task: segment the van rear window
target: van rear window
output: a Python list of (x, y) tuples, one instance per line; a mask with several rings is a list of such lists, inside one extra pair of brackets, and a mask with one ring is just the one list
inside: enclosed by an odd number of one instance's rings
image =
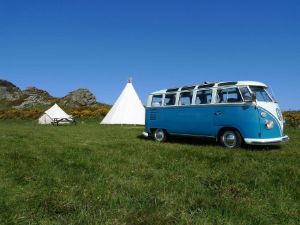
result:
[(212, 99), (212, 90), (199, 90), (198, 92), (197, 90), (196, 101), (195, 99), (195, 104), (210, 104)]
[(186, 106), (191, 105), (192, 102), (193, 92), (183, 92), (180, 94), (179, 105)]
[(152, 101), (151, 106), (154, 107), (158, 107), (162, 105), (162, 95), (155, 95), (152, 97)]
[(173, 94), (166, 94), (165, 97), (164, 102), (164, 106), (168, 106), (175, 105), (176, 99), (176, 95), (175, 93)]

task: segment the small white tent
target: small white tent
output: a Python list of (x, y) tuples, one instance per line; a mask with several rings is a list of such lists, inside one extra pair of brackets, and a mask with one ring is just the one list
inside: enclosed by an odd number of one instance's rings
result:
[(101, 124), (125, 124), (144, 125), (145, 123), (145, 109), (134, 88), (130, 79), (129, 79), (126, 85), (121, 94), (116, 101), (113, 106), (105, 117), (101, 122)]
[(59, 119), (57, 120), (64, 119), (68, 119), (72, 120), (72, 116), (71, 116), (66, 113), (56, 104), (53, 105), (53, 106), (46, 111), (44, 113), (38, 120), (38, 123), (41, 124), (50, 124), (55, 121), (53, 120), (55, 119)]

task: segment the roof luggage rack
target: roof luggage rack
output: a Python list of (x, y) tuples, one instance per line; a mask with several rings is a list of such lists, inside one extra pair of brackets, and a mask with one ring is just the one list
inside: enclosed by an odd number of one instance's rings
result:
[(181, 88), (182, 92), (184, 90), (192, 90), (196, 87), (194, 86), (185, 86)]
[(218, 84), (219, 88), (221, 86), (223, 86), (236, 85), (238, 82), (223, 82)]
[(166, 92), (174, 92), (178, 91), (179, 88), (170, 88), (172, 89), (167, 89)]
[(203, 82), (205, 83), (198, 85), (198, 88), (206, 88), (213, 87), (215, 84), (215, 82), (210, 82), (212, 83), (207, 82)]

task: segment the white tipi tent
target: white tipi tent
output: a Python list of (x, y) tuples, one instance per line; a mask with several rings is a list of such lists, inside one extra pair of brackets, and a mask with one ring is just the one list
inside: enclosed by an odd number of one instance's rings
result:
[(41, 124), (51, 124), (54, 120), (55, 119), (72, 119), (72, 116), (71, 116), (66, 113), (56, 104), (53, 105), (53, 106), (46, 111), (44, 113), (38, 120), (38, 123)]
[(145, 109), (136, 92), (134, 88), (130, 79), (129, 79), (126, 85), (121, 94), (116, 101), (113, 106), (105, 117), (101, 122), (101, 124), (127, 124), (144, 125), (145, 123)]

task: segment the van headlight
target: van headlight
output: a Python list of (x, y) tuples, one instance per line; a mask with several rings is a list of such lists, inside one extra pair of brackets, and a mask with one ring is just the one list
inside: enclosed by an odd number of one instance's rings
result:
[(279, 108), (276, 108), (277, 115), (280, 121), (284, 120), (283, 119), (282, 114)]
[(268, 129), (272, 129), (274, 126), (274, 122), (271, 120), (266, 120), (265, 125), (266, 128)]

